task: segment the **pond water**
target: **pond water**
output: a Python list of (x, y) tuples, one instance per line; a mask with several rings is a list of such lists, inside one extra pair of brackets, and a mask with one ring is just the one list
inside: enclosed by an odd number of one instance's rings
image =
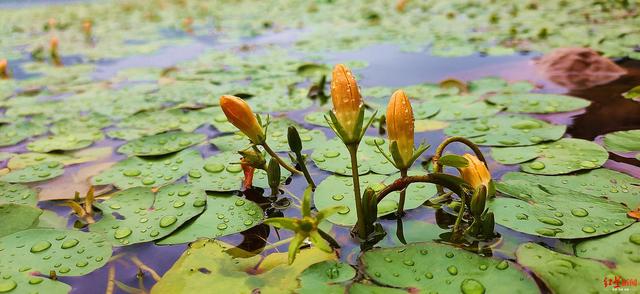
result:
[[(436, 83), (449, 77), (466, 82), (488, 77), (499, 77), (508, 81), (528, 81), (534, 85), (536, 93), (566, 94), (592, 101), (588, 107), (576, 111), (548, 114), (537, 114), (532, 116), (552, 123), (568, 125), (565, 136), (599, 142), (603, 135), (616, 131), (640, 129), (640, 102), (622, 98), (621, 94), (640, 83), (640, 62), (630, 59), (620, 59), (617, 64), (628, 70), (627, 74), (607, 84), (579, 90), (570, 90), (554, 84), (537, 71), (533, 61), (542, 54), (532, 52), (501, 56), (472, 55), (464, 57), (444, 57), (432, 56), (427, 51), (407, 52), (392, 44), (375, 44), (356, 50), (323, 53), (311, 55), (290, 48), (289, 55), (316, 60), (328, 65), (352, 61), (363, 62), (365, 67), (353, 68), (362, 88), (381, 86), (397, 89), (421, 83)], [(238, 47), (251, 48), (238, 54), (260, 54), (261, 48), (269, 46), (290, 47), (304, 31), (286, 30), (257, 37), (244, 38), (240, 44), (219, 43), (213, 36), (200, 35), (191, 37), (181, 32), (169, 31), (165, 33), (169, 40), (177, 35), (178, 45), (167, 45), (149, 54), (139, 54), (98, 62), (90, 75), (94, 80), (108, 80), (117, 77), (119, 72), (127, 69), (149, 67), (167, 68), (196, 59), (204, 53)], [(81, 277), (59, 277), (59, 281), (72, 285), (72, 293), (102, 293), (107, 287), (111, 265), (115, 268), (115, 280), (134, 288), (151, 289), (157, 281), (148, 272), (138, 275), (140, 266), (131, 261), (133, 256), (162, 277), (187, 249), (188, 244), (161, 246), (148, 242), (122, 247), (114, 247), (114, 259), (106, 266)], [(515, 260), (514, 253), (519, 244), (530, 242), (545, 244), (561, 253), (573, 254), (574, 242), (520, 233), (498, 225), (495, 230), (502, 237), (480, 246), (488, 246), (481, 250), (485, 255)], [(104, 170), (104, 166), (123, 160), (127, 157), (113, 151), (111, 155), (100, 160), (65, 167), (65, 175), (49, 181), (29, 185), (44, 191), (63, 192), (72, 195), (77, 187), (88, 187), (87, 179), (78, 180), (78, 176), (93, 169)], [(248, 251), (254, 251), (291, 236), (289, 231), (275, 229), (263, 224), (251, 228), (241, 233), (218, 238), (223, 241)], [(359, 244), (352, 239), (348, 227), (332, 226), (331, 233), (340, 244), (340, 259), (355, 266), (360, 253)], [(640, 160), (611, 152), (604, 166), (640, 178)], [(405, 223), (419, 222), (436, 224), (436, 209), (423, 206), (409, 211), (403, 219)], [(306, 123), (303, 116), (320, 108), (315, 106), (281, 113), (310, 129), (319, 129), (329, 138), (334, 137), (331, 130)], [(300, 176), (282, 186), (283, 193), (279, 196), (299, 205), (299, 200), (291, 198), (291, 194), (301, 196), (307, 185)], [(268, 198), (269, 190), (256, 188), (237, 193), (257, 203), (267, 210), (274, 205)], [(424, 140), (432, 145), (425, 158), (432, 155), (436, 146), (447, 137), (441, 130), (416, 133), (416, 143)], [(401, 245), (395, 236), (396, 220), (390, 217), (383, 217), (380, 222), (388, 233), (381, 246)], [(39, 202), (39, 208), (55, 211), (60, 216), (69, 217), (70, 228), (77, 218), (70, 216), (71, 210), (60, 205), (60, 201), (53, 200)], [(506, 172), (519, 170), (519, 165), (502, 165), (488, 155), (488, 165), (494, 179), (500, 179)], [(31, 61), (24, 56), (11, 64), (16, 79), (23, 80), (35, 77), (21, 66)], [(107, 137), (94, 143), (91, 147), (112, 147), (116, 149), (127, 142)], [(204, 158), (220, 153), (216, 146), (204, 143), (194, 147)], [(317, 184), (332, 174), (309, 163), (309, 169)], [(19, 144), (0, 148), (0, 152), (27, 153), (28, 140)], [(207, 135), (210, 140), (222, 133), (206, 123), (194, 132)], [(67, 66), (87, 61), (81, 56), (64, 56), (63, 63)], [(280, 211), (289, 216), (300, 216), (299, 208), (295, 205)], [(447, 151), (460, 154), (470, 150), (454, 144)], [(264, 254), (287, 251), (288, 243), (268, 250)], [(538, 278), (537, 283), (543, 292), (551, 291)], [(378, 136), (378, 128), (370, 128), (366, 134)], [(97, 190), (103, 194), (113, 187), (102, 187)], [(2, 3), (4, 7), (19, 5), (14, 2)], [(482, 147), (484, 154), (490, 155), (490, 147)], [(66, 96), (53, 96), (46, 99), (65, 99)], [(3, 160), (0, 168), (6, 168), (9, 160)], [(128, 293), (120, 288), (116, 288), (114, 293)], [(104, 128), (105, 132), (117, 129), (113, 127)], [(406, 234), (415, 234), (412, 226)], [(187, 181), (184, 176), (178, 183)]]

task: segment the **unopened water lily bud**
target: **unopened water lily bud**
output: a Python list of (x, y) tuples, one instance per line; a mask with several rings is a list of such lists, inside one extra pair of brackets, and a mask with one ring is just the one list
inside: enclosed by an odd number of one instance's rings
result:
[(403, 90), (397, 90), (392, 95), (387, 107), (386, 120), (388, 137), (392, 144), (395, 143), (397, 150), (391, 150), (393, 156), (397, 166), (405, 169), (411, 165), (414, 152), (414, 118), (412, 108), (409, 100)]
[(230, 122), (241, 131), (255, 144), (263, 144), (266, 138), (264, 131), (250, 107), (243, 99), (230, 95), (223, 95), (220, 99), (220, 106), (228, 120)]
[(361, 95), (355, 79), (349, 68), (342, 64), (339, 64), (334, 67), (332, 74), (331, 87), (331, 92), (333, 107), (333, 113), (344, 131), (344, 135), (348, 136), (347, 140), (359, 137), (362, 125), (358, 125), (360, 111), (363, 104)]
[(280, 165), (279, 164), (275, 158), (271, 158), (267, 166), (267, 175), (269, 187), (273, 190), (277, 191), (280, 185), (281, 173)]
[(292, 152), (297, 153), (301, 151), (302, 149), (302, 144), (301, 139), (297, 130), (294, 126), (289, 126), (288, 129), (287, 137), (288, 139), (288, 143)]
[(484, 163), (475, 156), (470, 154), (464, 154), (463, 157), (467, 159), (468, 163), (468, 167), (462, 167), (458, 168), (461, 175), (464, 180), (473, 187), (476, 188), (483, 185), (488, 188), (489, 188), (491, 180), (491, 176), (488, 169)]
[(9, 79), (10, 77), (9, 71), (8, 68), (8, 63), (7, 59), (0, 59), (0, 79)]

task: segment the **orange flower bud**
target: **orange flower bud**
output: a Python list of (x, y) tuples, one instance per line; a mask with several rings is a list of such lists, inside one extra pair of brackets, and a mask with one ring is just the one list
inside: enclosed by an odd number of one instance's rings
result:
[(230, 95), (223, 95), (220, 99), (220, 106), (229, 121), (247, 136), (255, 144), (262, 144), (265, 140), (265, 134), (263, 129), (249, 105), (241, 98)]
[(406, 166), (412, 163), (409, 162), (413, 156), (414, 150), (414, 117), (410, 101), (403, 90), (397, 90), (392, 95), (387, 107), (386, 120), (388, 136), (389, 140), (397, 142), (398, 152), (403, 163), (396, 163), (405, 168)]
[(468, 160), (468, 167), (458, 168), (458, 169), (463, 179), (473, 187), (478, 187), (482, 185), (489, 187), (489, 183), (491, 180), (491, 176), (485, 164), (481, 161), (475, 156), (470, 154), (465, 154), (462, 156)]
[(89, 20), (84, 20), (82, 24), (83, 30), (85, 34), (90, 34), (92, 30), (92, 22)]
[(59, 41), (57, 37), (53, 36), (50, 40), (50, 50), (53, 54), (53, 52), (57, 52), (58, 45)]
[(9, 79), (10, 77), (10, 75), (8, 69), (8, 63), (7, 59), (0, 59), (0, 79)]
[(338, 121), (346, 132), (354, 137), (360, 134), (355, 134), (355, 130), (361, 128), (361, 126), (356, 126), (360, 109), (363, 104), (359, 89), (354, 77), (349, 68), (342, 64), (339, 64), (334, 67), (332, 74), (331, 87), (331, 93), (333, 105), (333, 111)]

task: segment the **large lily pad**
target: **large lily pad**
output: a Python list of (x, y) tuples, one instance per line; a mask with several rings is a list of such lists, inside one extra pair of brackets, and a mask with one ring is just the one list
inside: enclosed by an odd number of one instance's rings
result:
[(96, 147), (72, 152), (58, 153), (48, 153), (30, 152), (17, 154), (11, 158), (7, 164), (7, 167), (11, 169), (21, 169), (26, 167), (44, 162), (54, 161), (59, 162), (66, 166), (76, 164), (92, 161), (108, 157), (112, 155), (112, 147)]
[(590, 101), (580, 98), (563, 95), (549, 94), (525, 93), (521, 93), (519, 94), (499, 94), (488, 97), (488, 101), (506, 107), (508, 112), (525, 113), (549, 113), (573, 111), (590, 106)]
[(535, 281), (515, 264), (509, 261), (485, 257), (454, 247), (443, 244), (433, 243), (413, 243), (406, 246), (393, 248), (376, 249), (365, 252), (360, 259), (365, 273), (376, 282), (384, 285), (402, 288), (415, 288), (423, 292), (454, 293), (460, 292), (465, 293), (539, 293)]
[(287, 253), (274, 253), (263, 258), (250, 254), (239, 249), (230, 249), (229, 245), (213, 240), (200, 240), (191, 244), (189, 248), (163, 277), (152, 289), (151, 293), (192, 293), (208, 289), (214, 289), (218, 292), (239, 293), (250, 293), (257, 290), (265, 294), (275, 293), (292, 292), (300, 286), (296, 277), (311, 265), (323, 261), (336, 259), (334, 254), (326, 253), (316, 248), (306, 249), (300, 251), (292, 265), (287, 265)]
[(301, 294), (310, 293), (333, 293), (338, 294), (345, 293), (345, 287), (344, 282), (348, 281), (354, 278), (357, 271), (348, 264), (341, 262), (330, 260), (317, 263), (304, 270), (299, 277), (301, 288), (296, 291)]
[(27, 167), (23, 169), (13, 170), (9, 173), (1, 177), (0, 176), (0, 181), (4, 181), (14, 183), (25, 183), (42, 181), (54, 178), (59, 176), (64, 173), (64, 169), (62, 164), (58, 162), (52, 161), (50, 162), (45, 162)]
[(496, 223), (523, 233), (551, 238), (573, 239), (597, 236), (621, 230), (632, 224), (634, 220), (627, 217), (628, 208), (621, 204), (596, 196), (586, 194), (560, 187), (552, 186), (545, 186), (525, 181), (512, 180), (501, 182), (497, 184), (498, 191), (516, 198), (496, 198), (490, 202), (490, 206), (495, 215)]
[(8, 146), (16, 144), (30, 137), (35, 136), (42, 134), (46, 132), (46, 128), (40, 124), (38, 124), (31, 122), (24, 121), (11, 124), (0, 124), (0, 146)]
[[(314, 204), (318, 210), (336, 206), (343, 206), (346, 208), (330, 216), (326, 219), (337, 225), (349, 226), (354, 225), (357, 221), (355, 201), (353, 191), (353, 183), (351, 177), (333, 175), (328, 177), (317, 186), (314, 195)], [(436, 194), (436, 189), (434, 185), (423, 183), (417, 183), (407, 187), (405, 210), (413, 209), (419, 207), (427, 200)], [(388, 177), (383, 175), (369, 174), (360, 177), (361, 192), (370, 185), (375, 191), (381, 190), (387, 184), (389, 184), (399, 177), (399, 173)], [(380, 216), (395, 212), (398, 206), (399, 196), (399, 192), (395, 192), (385, 197), (378, 205), (378, 215)], [(411, 176), (420, 172), (410, 172)]]
[(562, 125), (554, 125), (543, 121), (520, 115), (502, 115), (485, 118), (480, 118), (475, 120), (463, 121), (457, 121), (453, 123), (445, 129), (445, 134), (452, 136), (463, 136), (471, 139), (474, 143), (484, 146), (525, 146), (538, 144), (545, 141), (553, 141), (561, 138), (566, 130), (566, 126)]
[(179, 132), (169, 132), (165, 133), (141, 138), (130, 141), (118, 148), (118, 152), (132, 156), (155, 156), (168, 154), (182, 150), (206, 140), (206, 135), (202, 134)]
[(0, 237), (12, 234), (29, 228), (37, 224), (39, 216), (42, 214), (42, 210), (32, 206), (16, 204), (0, 204), (0, 215), (2, 222), (0, 225)]
[[(583, 173), (572, 175), (548, 176), (533, 175), (519, 172), (511, 172), (507, 173), (503, 176), (502, 180), (506, 181), (511, 180), (522, 180), (540, 184), (544, 186), (552, 185), (595, 196), (604, 197), (613, 201), (622, 203), (626, 205), (630, 208), (634, 208), (640, 206), (640, 179), (635, 178), (626, 174), (604, 168), (600, 168)], [(557, 197), (563, 197), (561, 194)]]
[[(606, 291), (607, 289), (603, 283), (603, 279), (613, 278), (620, 275), (616, 270), (610, 268), (601, 262), (558, 253), (533, 243), (525, 243), (519, 247), (516, 253), (518, 263), (529, 269), (545, 283), (553, 293), (601, 293)], [(609, 290), (614, 286), (609, 286)]]
[(13, 184), (5, 182), (0, 182), (0, 204), (20, 204), (34, 206), (37, 204), (37, 192), (24, 185), (18, 184)]
[(579, 257), (601, 260), (612, 261), (616, 263), (616, 268), (620, 271), (625, 273), (624, 277), (632, 277), (637, 273), (637, 269), (640, 264), (640, 223), (635, 223), (626, 229), (601, 238), (586, 240), (577, 244), (575, 248), (575, 254)]
[(548, 175), (564, 174), (583, 169), (593, 169), (602, 166), (608, 158), (608, 152), (598, 144), (586, 140), (569, 138), (565, 138), (554, 142), (532, 146), (516, 147), (492, 148), (492, 157), (501, 164), (513, 164), (522, 163), (520, 166), (522, 170), (528, 173)]
[(199, 238), (216, 238), (233, 234), (244, 231), (261, 223), (263, 219), (263, 212), (259, 205), (253, 202), (234, 195), (219, 193), (212, 193), (207, 196), (207, 205), (204, 212), (167, 237), (156, 243), (163, 245), (175, 244), (191, 242)]
[(199, 188), (184, 184), (169, 185), (155, 192), (148, 188), (141, 187), (133, 188), (118, 192), (108, 199), (95, 205), (102, 213), (102, 219), (95, 223), (90, 225), (90, 230), (104, 234), (110, 242), (116, 246), (120, 246), (151, 241), (165, 237), (192, 218), (200, 214), (204, 210), (207, 198), (205, 192)]
[(604, 136), (604, 145), (607, 150), (619, 152), (640, 152), (640, 130), (630, 130), (628, 131), (621, 131), (609, 133)]
[(55, 135), (34, 141), (27, 144), (27, 149), (34, 152), (41, 152), (62, 151), (82, 149), (91, 145), (94, 141), (101, 140), (103, 137), (102, 132), (98, 130), (93, 132), (85, 133), (79, 133)]
[[(194, 164), (188, 174), (188, 182), (205, 190), (222, 192), (235, 191), (239, 190), (244, 178), (244, 174), (240, 162), (241, 156), (235, 152), (222, 152), (207, 158), (201, 164)], [(269, 187), (266, 172), (263, 170), (255, 170), (253, 182), (253, 186), (258, 187), (265, 188)], [(291, 174), (288, 170), (281, 169), (281, 181), (285, 181)], [(268, 156), (265, 160), (269, 160)]]
[(101, 185), (112, 184), (121, 189), (125, 189), (133, 187), (160, 187), (171, 183), (177, 180), (186, 174), (192, 166), (196, 166), (203, 160), (197, 150), (187, 149), (176, 153), (168, 155), (156, 157), (131, 157), (117, 163), (115, 165), (92, 178), (92, 184), (97, 185)]
[(36, 273), (49, 273), (54, 270), (58, 276), (79, 276), (87, 274), (103, 266), (108, 260), (112, 253), (111, 247), (101, 234), (83, 232), (74, 230), (48, 229), (28, 229), (0, 238), (0, 248), (4, 257), (0, 261), (0, 271), (7, 270)]
[[(358, 157), (358, 174), (367, 174), (369, 171), (380, 174), (390, 174), (398, 171), (379, 151), (376, 146), (376, 142), (386, 153), (388, 149), (388, 143), (386, 139), (365, 136), (359, 146), (357, 155)], [(322, 146), (315, 149), (311, 156), (311, 158), (320, 169), (343, 175), (351, 175), (351, 161), (349, 153), (343, 142), (338, 138), (334, 138)]]

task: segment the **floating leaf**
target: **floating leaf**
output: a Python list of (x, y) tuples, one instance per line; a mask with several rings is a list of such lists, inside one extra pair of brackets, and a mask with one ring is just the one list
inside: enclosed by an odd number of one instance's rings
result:
[(603, 148), (597, 144), (586, 140), (569, 138), (564, 138), (554, 142), (534, 146), (495, 148), (492, 148), (492, 157), (501, 164), (514, 164), (521, 163), (522, 170), (529, 173), (547, 175), (564, 174), (583, 169), (593, 169), (602, 166), (608, 158), (608, 152)]
[(19, 184), (13, 184), (5, 182), (0, 182), (0, 204), (20, 204), (34, 206), (37, 204), (37, 192), (31, 189), (27, 186)]
[(580, 98), (563, 95), (549, 94), (525, 93), (519, 94), (499, 94), (488, 97), (488, 101), (506, 107), (508, 112), (525, 113), (546, 113), (565, 112), (577, 110), (589, 106), (591, 102), (587, 100)]
[(11, 124), (0, 124), (0, 146), (8, 146), (16, 144), (30, 137), (36, 136), (42, 134), (47, 131), (44, 126), (31, 122), (24, 121)]
[(58, 162), (50, 161), (52, 162), (45, 162), (35, 165), (29, 166), (23, 169), (13, 170), (9, 173), (5, 175), (0, 177), (0, 181), (4, 181), (14, 183), (25, 183), (42, 181), (54, 178), (59, 176), (64, 173), (63, 165)]
[(89, 273), (103, 266), (109, 259), (112, 253), (111, 247), (101, 234), (91, 233), (73, 230), (49, 229), (28, 229), (0, 238), (0, 247), (4, 258), (0, 262), (0, 271), (7, 271), (37, 273), (49, 273), (54, 270), (58, 276), (81, 276)]
[(152, 289), (150, 293), (192, 293), (208, 289), (214, 289), (218, 292), (239, 293), (250, 293), (255, 290), (264, 293), (275, 293), (292, 292), (300, 286), (296, 277), (311, 265), (323, 261), (336, 259), (334, 254), (326, 253), (316, 248), (306, 249), (301, 250), (292, 265), (287, 265), (287, 253), (274, 253), (267, 256), (263, 259), (240, 249), (231, 249), (229, 245), (213, 240), (198, 240), (190, 245), (190, 247)]
[(11, 158), (7, 164), (7, 167), (11, 169), (20, 169), (43, 162), (55, 161), (61, 163), (66, 166), (76, 164), (92, 161), (108, 157), (112, 155), (112, 147), (97, 147), (95, 148), (90, 148), (73, 152), (61, 153), (43, 153), (33, 152), (17, 154)]
[(485, 257), (454, 247), (437, 243), (413, 243), (406, 246), (393, 248), (376, 249), (365, 252), (360, 259), (364, 271), (371, 279), (380, 284), (400, 288), (415, 288), (422, 292), (456, 293), (460, 292), (465, 293), (538, 293), (539, 291), (534, 280), (526, 273), (513, 263), (508, 261)]
[(440, 106), (440, 112), (432, 118), (438, 120), (456, 120), (469, 119), (481, 117), (492, 116), (498, 113), (502, 108), (481, 101), (478, 96), (468, 95), (464, 96), (444, 96), (433, 99), (432, 102)]
[(41, 152), (62, 151), (82, 149), (91, 145), (94, 141), (101, 140), (103, 137), (101, 130), (89, 133), (80, 133), (56, 135), (34, 141), (27, 144), (27, 149), (34, 152)]
[(212, 193), (207, 196), (207, 205), (204, 212), (167, 237), (156, 243), (163, 245), (185, 243), (194, 241), (199, 238), (216, 238), (242, 232), (261, 223), (263, 218), (263, 212), (259, 205), (253, 202), (234, 195), (219, 193)]
[(606, 149), (611, 151), (626, 152), (640, 152), (640, 130), (631, 130), (627, 131), (621, 131), (609, 133), (604, 136), (604, 145)]
[(111, 119), (104, 115), (97, 113), (91, 113), (87, 115), (61, 119), (57, 121), (52, 124), (50, 129), (52, 133), (57, 134), (71, 134), (79, 132), (79, 130), (83, 130), (83, 132), (89, 132), (101, 129), (111, 125)]
[(502, 181), (497, 184), (498, 191), (516, 198), (496, 198), (490, 202), (490, 206), (495, 215), (496, 223), (522, 233), (552, 238), (573, 239), (597, 236), (621, 230), (633, 223), (635, 221), (627, 217), (628, 208), (618, 203), (599, 197), (586, 194), (560, 187), (539, 185), (534, 183), (516, 180)]
[(176, 152), (185, 149), (206, 140), (206, 135), (202, 134), (179, 132), (169, 132), (165, 133), (141, 138), (130, 141), (123, 145), (118, 150), (118, 152), (132, 156), (152, 156), (163, 155)]
[(16, 204), (0, 204), (0, 218), (2, 219), (2, 223), (0, 226), (0, 237), (8, 235), (33, 227), (38, 221), (39, 216), (42, 214), (42, 210), (32, 206)]
[(629, 99), (636, 99), (640, 98), (640, 86), (637, 86), (633, 88), (622, 94), (623, 97)]
[(518, 247), (516, 253), (518, 263), (529, 269), (544, 282), (545, 285), (554, 293), (601, 293), (606, 289), (603, 283), (603, 279), (609, 278), (613, 279), (616, 275), (620, 276), (616, 269), (611, 269), (604, 264), (597, 261), (580, 258), (555, 252), (533, 243), (526, 243)]
[(484, 146), (525, 146), (538, 144), (545, 141), (552, 141), (560, 139), (565, 132), (567, 126), (561, 125), (553, 125), (541, 120), (534, 119), (526, 116), (516, 115), (500, 115), (491, 117), (465, 121), (459, 121), (453, 122), (450, 126), (445, 129), (445, 134), (452, 136), (462, 136), (471, 139), (474, 143)]
[(334, 293), (336, 294), (345, 293), (345, 286), (343, 282), (353, 279), (356, 275), (356, 270), (348, 264), (337, 261), (329, 260), (313, 264), (302, 272), (299, 277), (301, 287), (296, 291), (301, 294), (310, 293)]
[(70, 292), (72, 288), (68, 285), (59, 281), (49, 279), (32, 275), (29, 273), (21, 272), (18, 270), (4, 270), (0, 269), (0, 275), (7, 278), (0, 281), (0, 288), (3, 292), (1, 293), (36, 293), (59, 294), (66, 294)]
[(160, 187), (174, 182), (186, 174), (192, 166), (196, 166), (203, 160), (197, 150), (187, 149), (176, 153), (168, 155), (156, 157), (130, 157), (115, 164), (115, 165), (92, 178), (92, 184), (99, 185), (113, 184), (120, 189), (127, 189), (133, 187)]
[(348, 293), (353, 294), (393, 294), (412, 293), (407, 290), (402, 290), (394, 288), (390, 288), (378, 286), (371, 284), (354, 283), (351, 286)]
[(176, 184), (161, 188), (158, 192), (154, 192), (148, 188), (140, 187), (132, 188), (118, 192), (108, 199), (102, 202), (93, 205), (102, 211), (102, 219), (88, 227), (91, 231), (103, 233), (114, 246), (120, 246), (146, 242), (162, 238), (168, 235), (192, 218), (200, 214), (204, 210), (207, 198), (204, 191), (190, 185), (182, 184)]
[[(550, 185), (565, 188), (594, 196), (603, 197), (613, 201), (625, 204), (630, 208), (640, 207), (640, 180), (623, 173), (603, 168), (600, 168), (586, 172), (574, 175), (548, 176), (533, 175), (519, 172), (510, 172), (505, 174), (502, 179), (503, 181), (514, 180), (521, 180), (546, 186)], [(561, 194), (556, 197), (563, 197)]]
[(619, 272), (624, 273), (623, 277), (632, 277), (637, 273), (638, 263), (640, 263), (640, 223), (635, 223), (626, 229), (601, 238), (585, 240), (577, 244), (575, 248), (575, 252), (578, 257), (608, 261), (612, 261), (616, 263), (616, 268)]
[[(342, 175), (351, 175), (351, 160), (348, 150), (342, 141), (338, 137), (330, 140), (325, 144), (315, 149), (311, 156), (311, 158), (320, 169), (333, 172)], [(380, 138), (365, 136), (358, 148), (358, 174), (365, 174), (370, 171), (380, 174), (390, 174), (398, 171), (379, 151), (376, 146), (376, 142), (382, 150), (388, 150), (387, 140)]]

